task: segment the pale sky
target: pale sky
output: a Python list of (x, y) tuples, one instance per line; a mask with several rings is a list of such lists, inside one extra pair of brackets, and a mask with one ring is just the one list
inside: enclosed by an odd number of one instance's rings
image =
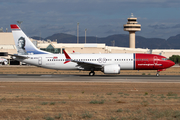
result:
[(80, 36), (84, 36), (85, 30), (87, 28), (87, 36), (91, 36), (104, 37), (115, 34), (128, 34), (128, 32), (123, 31), (123, 25), (127, 23), (127, 18), (133, 13), (136, 18), (137, 16), (137, 22), (142, 25), (142, 29), (140, 32), (136, 32), (136, 35), (138, 35), (149, 38), (163, 38), (167, 39), (171, 36), (176, 36), (174, 35), (180, 34), (180, 0), (117, 0), (0, 0), (0, 28), (3, 27), (5, 32), (5, 28), (8, 28), (8, 31), (10, 31), (10, 24), (15, 24), (19, 21), (23, 21), (21, 27), (25, 33), (29, 36), (37, 36), (46, 37), (56, 33), (66, 33), (74, 35), (78, 34), (77, 33), (77, 24), (79, 21)]

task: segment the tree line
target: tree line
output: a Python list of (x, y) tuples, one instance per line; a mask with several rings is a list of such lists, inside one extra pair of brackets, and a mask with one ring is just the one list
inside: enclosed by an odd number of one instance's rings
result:
[(173, 56), (169, 57), (169, 61), (170, 60), (176, 63), (176, 64), (179, 63), (180, 63), (180, 56), (178, 55), (171, 55)]

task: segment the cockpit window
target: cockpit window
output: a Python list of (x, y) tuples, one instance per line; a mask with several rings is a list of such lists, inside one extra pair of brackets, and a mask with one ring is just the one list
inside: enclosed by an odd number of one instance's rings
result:
[(163, 61), (164, 59), (164, 61), (169, 59), (166, 58), (162, 58)]

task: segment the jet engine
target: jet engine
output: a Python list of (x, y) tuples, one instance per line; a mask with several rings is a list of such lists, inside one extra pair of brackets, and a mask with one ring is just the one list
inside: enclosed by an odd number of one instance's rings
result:
[(120, 72), (120, 65), (118, 64), (115, 64), (111, 65), (105, 65), (102, 70), (103, 73), (104, 71), (104, 74), (119, 74)]

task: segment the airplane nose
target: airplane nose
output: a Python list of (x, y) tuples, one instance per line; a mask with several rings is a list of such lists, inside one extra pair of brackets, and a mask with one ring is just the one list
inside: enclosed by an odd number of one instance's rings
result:
[(173, 61), (169, 60), (169, 65), (170, 67), (175, 65), (175, 63)]

